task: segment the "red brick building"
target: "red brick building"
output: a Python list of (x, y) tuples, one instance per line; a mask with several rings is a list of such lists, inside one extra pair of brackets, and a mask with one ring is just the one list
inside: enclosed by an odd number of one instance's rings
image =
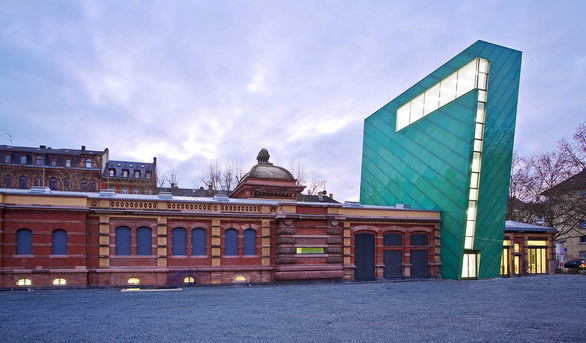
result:
[(440, 213), (387, 206), (364, 206), (354, 203), (308, 202), (296, 201), (299, 191), (294, 178), (259, 155), (259, 162), (235, 189), (236, 197), (216, 196), (212, 198), (176, 197), (165, 193), (157, 195), (120, 194), (107, 190), (95, 193), (1, 189), (0, 194), (0, 287), (31, 286), (122, 286), (130, 284), (161, 285), (190, 283), (211, 284), (242, 282), (271, 282), (285, 280), (362, 280), (439, 277), (441, 273), (440, 244)]

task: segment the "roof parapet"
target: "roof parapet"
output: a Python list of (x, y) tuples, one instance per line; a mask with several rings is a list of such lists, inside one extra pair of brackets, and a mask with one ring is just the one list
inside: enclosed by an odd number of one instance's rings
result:
[(346, 200), (343, 204), (343, 207), (350, 208), (361, 208), (362, 206), (359, 202), (347, 201)]

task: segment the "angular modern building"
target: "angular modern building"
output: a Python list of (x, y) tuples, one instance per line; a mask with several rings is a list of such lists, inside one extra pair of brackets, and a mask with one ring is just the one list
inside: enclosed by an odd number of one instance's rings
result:
[(369, 205), (389, 205), (404, 204), (419, 209), (441, 211), (441, 260), (442, 276), (449, 279), (498, 277), (502, 251), (509, 180), (515, 125), (521, 61), (521, 52), (482, 41), (477, 41), (393, 100), (365, 119), (360, 202)]

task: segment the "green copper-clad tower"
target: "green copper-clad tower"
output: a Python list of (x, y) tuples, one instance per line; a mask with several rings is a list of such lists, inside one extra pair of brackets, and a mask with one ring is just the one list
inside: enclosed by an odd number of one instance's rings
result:
[(514, 135), (521, 62), (521, 52), (482, 41), (478, 41), (466, 49), (370, 116), (365, 119), (360, 200), (362, 204), (385, 205), (406, 204), (418, 209), (439, 210), (442, 218), (441, 239), (442, 274), (445, 279), (498, 277), (502, 245)]

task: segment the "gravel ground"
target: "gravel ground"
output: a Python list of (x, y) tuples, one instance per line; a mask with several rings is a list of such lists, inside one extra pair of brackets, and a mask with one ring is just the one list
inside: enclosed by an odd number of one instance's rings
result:
[(210, 342), (401, 342), (586, 342), (586, 277), (582, 275), (552, 275), (520, 278), (471, 281), (436, 280), (432, 281), (293, 285), (237, 287), (193, 287), (180, 292), (144, 292), (122, 293), (114, 289), (56, 290), (0, 293), (0, 342), (170, 342), (187, 341)]

